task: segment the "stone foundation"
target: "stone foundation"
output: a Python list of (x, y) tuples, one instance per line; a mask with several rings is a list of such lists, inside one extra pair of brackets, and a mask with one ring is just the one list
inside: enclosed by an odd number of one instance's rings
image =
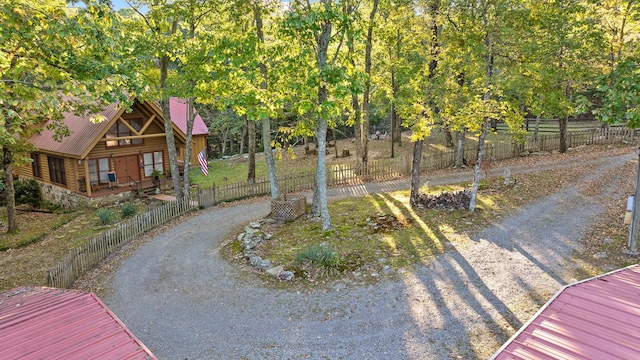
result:
[(68, 189), (51, 184), (38, 181), (41, 191), (43, 200), (58, 205), (63, 209), (68, 210), (72, 210), (89, 205), (89, 199), (86, 197), (71, 191)]
[(81, 194), (76, 193), (68, 189), (52, 184), (43, 182), (36, 180), (40, 186), (43, 200), (54, 204), (58, 204), (63, 210), (73, 210), (91, 205), (104, 205), (116, 203), (120, 201), (131, 199), (133, 196), (132, 191), (115, 194), (111, 194), (95, 198), (89, 198)]

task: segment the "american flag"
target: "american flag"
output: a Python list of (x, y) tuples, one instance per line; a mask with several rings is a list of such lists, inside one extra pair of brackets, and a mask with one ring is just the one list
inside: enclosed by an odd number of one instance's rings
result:
[(206, 157), (206, 148), (202, 150), (202, 151), (198, 153), (197, 158), (201, 167), (201, 170), (204, 176), (208, 176), (208, 165)]

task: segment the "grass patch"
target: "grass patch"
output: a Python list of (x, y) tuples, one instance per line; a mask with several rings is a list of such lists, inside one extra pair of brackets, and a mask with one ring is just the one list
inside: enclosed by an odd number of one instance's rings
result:
[[(204, 188), (211, 187), (214, 183), (218, 186), (235, 182), (247, 180), (248, 166), (248, 161), (239, 155), (224, 160), (218, 159), (209, 161), (209, 175), (205, 177), (197, 166), (190, 169), (190, 176), (193, 183)], [(276, 156), (276, 170), (278, 174), (289, 174), (312, 170), (316, 167), (316, 156), (305, 155), (304, 146), (295, 146), (293, 152), (293, 157), (283, 150), (280, 157)], [(335, 148), (331, 147), (327, 156), (327, 165), (346, 164), (355, 164), (355, 144), (349, 139), (337, 140), (338, 153), (342, 154), (342, 150), (349, 150), (351, 155), (347, 157), (335, 157)], [(390, 158), (390, 141), (382, 141), (370, 140), (369, 145), (369, 156), (370, 160)], [(445, 137), (443, 133), (435, 133), (429, 137), (425, 143), (423, 151), (424, 154), (434, 153), (449, 149), (445, 145)], [(256, 154), (256, 178), (268, 177), (267, 170), (263, 154)], [(401, 155), (412, 156), (413, 146), (409, 141), (408, 134), (403, 134), (403, 146), (396, 148), (396, 156)], [(487, 138), (487, 144), (511, 141), (511, 136), (504, 134), (489, 134)], [(477, 137), (468, 134), (466, 146), (471, 147), (477, 145)], [(309, 148), (314, 149), (315, 147), (312, 143)]]
[[(0, 211), (0, 248), (4, 250), (0, 252), (0, 292), (19, 286), (46, 286), (46, 271), (53, 267), (68, 254), (69, 250), (78, 246), (99, 232), (104, 231), (107, 227), (98, 225), (97, 209), (88, 209), (65, 213), (51, 213), (19, 211), (17, 215), (19, 231), (14, 234), (6, 234), (6, 208), (2, 207)], [(138, 213), (146, 211), (146, 205), (142, 203), (134, 203), (133, 205)], [(112, 211), (115, 215), (114, 221), (118, 219), (120, 207), (114, 207)]]
[[(335, 229), (329, 232), (323, 232), (318, 219), (302, 218), (282, 226), (270, 228), (266, 225), (264, 231), (273, 234), (273, 240), (261, 244), (256, 254), (292, 271), (300, 278), (312, 280), (334, 276), (349, 276), (376, 277), (383, 273), (392, 273), (400, 269), (420, 263), (426, 263), (452, 246), (467, 247), (473, 234), (517, 208), (542, 196), (555, 192), (560, 187), (568, 185), (580, 172), (570, 170), (561, 172), (553, 171), (518, 176), (518, 183), (515, 187), (503, 185), (501, 177), (485, 179), (483, 189), (479, 194), (476, 211), (452, 210), (412, 209), (409, 204), (409, 191), (377, 194), (364, 197), (335, 200), (329, 204)], [(455, 191), (470, 187), (470, 183), (423, 188), (424, 192), (436, 194), (445, 191)], [(334, 254), (335, 265), (321, 264), (323, 246)], [(228, 252), (238, 254), (241, 249), (232, 249), (230, 244)]]
[[(11, 234), (3, 233), (0, 239), (0, 251), (5, 251), (11, 249), (18, 249), (36, 243), (41, 240), (52, 231), (57, 230), (78, 216), (78, 213), (64, 213), (60, 214), (50, 213), (39, 213), (19, 214), (17, 219), (29, 219), (29, 221), (19, 221), (19, 231)], [(2, 222), (6, 221), (6, 211), (3, 211)]]

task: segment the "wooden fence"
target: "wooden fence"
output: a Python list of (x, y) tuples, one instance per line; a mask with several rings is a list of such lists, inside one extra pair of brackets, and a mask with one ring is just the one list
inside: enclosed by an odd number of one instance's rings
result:
[[(571, 132), (587, 130), (594, 130), (603, 128), (603, 123), (593, 119), (570, 119), (567, 123), (567, 131)], [(555, 134), (559, 133), (559, 119), (541, 119), (539, 123), (538, 130), (538, 134)], [(536, 118), (526, 118), (522, 127), (530, 133), (534, 132), (536, 125)], [(501, 133), (505, 133), (509, 131), (509, 127), (505, 122), (498, 121), (496, 125), (496, 130)], [(622, 127), (619, 125), (610, 125), (610, 127)]]
[[(77, 278), (96, 265), (123, 244), (150, 229), (189, 211), (212, 206), (222, 202), (270, 194), (269, 178), (262, 178), (253, 183), (241, 182), (197, 190), (192, 201), (175, 201), (150, 210), (95, 236), (84, 244), (74, 249), (53, 269), (47, 272), (47, 286), (69, 288)], [(360, 184), (364, 182), (393, 179), (409, 175), (411, 171), (411, 159), (406, 156), (392, 159), (370, 160), (366, 166), (359, 170), (356, 164), (331, 165), (327, 167), (327, 186)], [(484, 161), (491, 162), (520, 156), (524, 152), (551, 151), (559, 149), (560, 139), (559, 135), (541, 135), (536, 139), (529, 139), (523, 143), (508, 143), (486, 144)], [(621, 129), (596, 129), (567, 133), (567, 147), (594, 144), (612, 144), (624, 141), (633, 141), (637, 139), (636, 131)], [(279, 178), (280, 189), (283, 194), (313, 189), (316, 172), (311, 170), (293, 174), (285, 174)], [(455, 150), (446, 150), (438, 153), (422, 155), (421, 172), (438, 170), (452, 167), (455, 162)], [(477, 148), (473, 147), (465, 149), (464, 158), (468, 161), (475, 161)]]
[[(392, 159), (370, 160), (365, 168), (359, 170), (356, 164), (331, 165), (327, 167), (327, 186), (341, 186), (359, 184), (370, 181), (377, 181), (393, 179), (409, 175), (411, 170), (411, 158), (404, 156)], [(207, 207), (223, 202), (270, 194), (269, 178), (260, 178), (254, 184), (242, 181), (198, 190), (199, 203), (201, 207)], [(523, 143), (489, 143), (485, 145), (485, 161), (490, 162), (517, 157), (524, 152), (554, 151), (560, 149), (560, 134), (540, 134), (537, 139), (529, 138)], [(567, 133), (567, 147), (595, 144), (610, 144), (635, 140), (637, 136), (636, 132), (632, 130), (616, 128), (606, 129), (592, 129)], [(313, 189), (315, 177), (315, 171), (311, 170), (294, 174), (286, 174), (279, 177), (280, 189), (282, 193), (288, 193)], [(421, 165), (421, 172), (435, 171), (452, 167), (455, 163), (455, 152), (452, 148), (437, 153), (423, 154)], [(468, 162), (475, 162), (477, 158), (477, 149), (473, 147), (467, 147), (464, 152), (464, 159)]]
[(57, 266), (46, 272), (47, 286), (52, 287), (67, 288), (71, 287), (74, 281), (86, 272), (94, 267), (119, 247), (137, 236), (182, 214), (197, 209), (197, 203), (193, 201), (174, 201), (141, 214), (137, 215), (128, 220), (123, 221), (112, 228), (98, 234), (81, 245), (69, 251), (69, 253)]

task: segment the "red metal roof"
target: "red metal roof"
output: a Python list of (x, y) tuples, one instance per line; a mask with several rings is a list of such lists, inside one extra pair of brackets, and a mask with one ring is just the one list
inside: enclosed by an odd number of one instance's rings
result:
[[(187, 107), (187, 102), (185, 99), (181, 99), (174, 97), (170, 99), (170, 110), (171, 120), (186, 136), (187, 130), (187, 122), (188, 118)], [(207, 135), (209, 131), (203, 120), (198, 113), (196, 115), (194, 122), (192, 134), (195, 135)]]
[[(44, 125), (42, 132), (31, 137), (30, 141), (38, 149), (80, 158), (102, 132), (113, 123), (113, 119), (122, 112), (121, 108), (115, 103), (105, 106), (105, 109), (98, 114), (93, 114), (85, 116), (79, 116), (72, 113), (64, 113), (64, 123), (69, 129), (71, 133), (70, 136), (65, 137), (59, 142), (54, 140), (54, 130), (47, 130)], [(170, 108), (172, 121), (186, 136), (187, 110), (186, 101), (175, 98), (170, 98)], [(209, 130), (200, 116), (196, 115), (193, 131), (193, 135), (207, 135)], [(92, 115), (103, 115), (107, 120), (95, 125), (89, 120)]]
[(0, 359), (153, 359), (157, 359), (93, 293), (49, 288), (26, 288), (22, 287), (0, 294)]
[(564, 287), (491, 358), (497, 360), (512, 359), (640, 359), (640, 266), (635, 265)]
[(89, 121), (91, 115), (83, 116), (79, 116), (72, 113), (64, 113), (64, 124), (69, 128), (71, 133), (69, 137), (65, 137), (59, 142), (54, 140), (54, 130), (49, 130), (44, 127), (41, 133), (32, 136), (30, 140), (36, 148), (62, 154), (66, 154), (77, 157), (80, 157), (96, 138), (106, 127), (110, 125), (110, 121), (121, 111), (115, 103), (109, 105), (102, 111), (98, 114), (105, 117), (106, 121), (96, 124)]

